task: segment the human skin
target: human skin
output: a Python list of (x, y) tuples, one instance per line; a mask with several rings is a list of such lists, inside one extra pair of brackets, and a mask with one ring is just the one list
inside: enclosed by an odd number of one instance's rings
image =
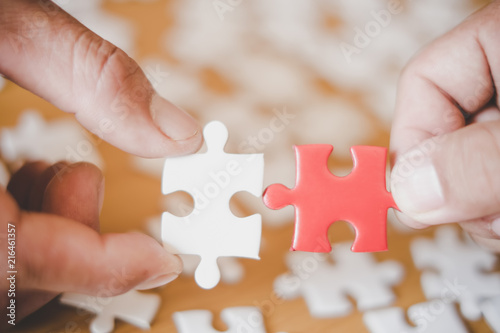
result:
[[(157, 94), (136, 62), (121, 50), (96, 35), (49, 0), (0, 0), (0, 73), (18, 85), (40, 96), (65, 112), (73, 113), (78, 121), (90, 131), (122, 150), (135, 155), (154, 158), (187, 154), (197, 151), (203, 142), (199, 124), (185, 112)], [(96, 167), (86, 163), (49, 165), (41, 162), (27, 164), (13, 175), (7, 191), (0, 188), (0, 255), (7, 259), (7, 232), (9, 224), (16, 226), (16, 322), (31, 313), (61, 292), (70, 291), (94, 295), (113, 296), (134, 288), (147, 290), (172, 281), (182, 271), (182, 262), (178, 257), (167, 252), (153, 238), (137, 233), (99, 234), (99, 215), (104, 189), (104, 181), (101, 173)], [(0, 306), (5, 310), (8, 301), (7, 260), (0, 260)], [(0, 326), (5, 326), (7, 320), (1, 320)]]
[(413, 58), (403, 71), (399, 82), (394, 122), (392, 127), (390, 147), (392, 164), (391, 185), (394, 198), (401, 211), (398, 216), (402, 222), (412, 227), (418, 228), (449, 223), (458, 223), (480, 245), (492, 251), (500, 252), (500, 115), (497, 88), (500, 78), (500, 42), (497, 36), (500, 29), (500, 2), (496, 1), (472, 15), (461, 24), (426, 47)]

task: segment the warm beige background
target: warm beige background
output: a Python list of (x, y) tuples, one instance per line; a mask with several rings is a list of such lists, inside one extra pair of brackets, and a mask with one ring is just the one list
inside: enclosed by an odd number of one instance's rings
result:
[[(293, 224), (277, 228), (264, 227), (263, 235), (266, 243), (261, 252), (261, 261), (241, 260), (246, 270), (245, 278), (241, 283), (234, 285), (220, 284), (212, 290), (203, 290), (196, 286), (192, 278), (182, 277), (164, 288), (156, 290), (161, 296), (163, 302), (150, 332), (176, 332), (171, 316), (174, 311), (193, 309), (210, 309), (217, 315), (225, 307), (262, 304), (272, 298), (272, 283), (276, 276), (287, 271), (283, 258), (290, 245)], [(124, 232), (136, 229), (143, 230), (144, 218), (162, 213), (158, 202), (161, 198), (160, 180), (140, 174), (132, 169), (128, 155), (105, 143), (99, 143), (98, 148), (105, 161), (106, 191), (101, 223), (102, 232)], [(174, 13), (169, 17), (165, 9), (168, 4), (164, 1), (154, 1), (150, 3), (106, 3), (105, 8), (111, 12), (129, 19), (137, 30), (136, 47), (136, 58), (140, 59), (152, 55), (174, 62), (168, 53), (158, 45), (163, 32), (174, 23)], [(356, 311), (347, 317), (334, 319), (312, 319), (302, 299), (277, 303), (272, 310), (265, 313), (265, 323), (268, 332), (367, 332), (362, 322), (362, 314)], [(406, 307), (425, 300), (420, 288), (419, 273), (413, 265), (409, 252), (409, 242), (416, 234), (403, 234), (389, 228), (389, 252), (374, 254), (378, 260), (391, 259), (399, 260), (406, 268), (406, 277), (402, 284), (393, 288), (398, 297), (395, 306)], [(94, 315), (79, 312), (73, 308), (60, 305), (54, 301), (17, 326), (15, 332), (88, 332), (88, 320)], [(39, 98), (9, 82), (0, 95), (0, 126), (14, 126), (21, 111), (31, 107), (40, 110), (47, 119), (70, 117)], [(206, 89), (220, 95), (228, 94), (234, 88), (213, 70), (207, 69), (199, 74)], [(318, 76), (316, 82), (318, 90), (326, 96), (342, 93), (356, 105), (359, 95), (343, 92)], [(364, 144), (388, 145), (388, 129), (381, 125), (376, 118), (365, 110), (370, 118), (376, 134), (371, 141)], [(352, 232), (342, 223), (338, 223), (329, 231), (332, 242), (353, 239)], [(490, 332), (483, 321), (467, 323), (472, 332)], [(115, 332), (135, 332), (139, 330), (118, 320)], [(224, 324), (217, 318), (214, 324), (217, 329), (224, 330)], [(339, 165), (350, 166), (350, 160), (340, 160)], [(328, 24), (340, 24), (332, 19)], [(432, 231), (422, 232), (430, 236)], [(230, 132), (238, 129), (230, 128)]]

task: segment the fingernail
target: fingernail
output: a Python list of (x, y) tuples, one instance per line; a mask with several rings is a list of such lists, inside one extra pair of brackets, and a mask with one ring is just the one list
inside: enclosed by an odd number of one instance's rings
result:
[(163, 133), (170, 138), (176, 141), (186, 140), (192, 137), (200, 131), (199, 125), (188, 113), (156, 94), (154, 94), (151, 101), (150, 108), (151, 116), (154, 122)]
[(136, 285), (136, 289), (143, 290), (156, 288), (164, 285), (168, 283), (169, 283), (177, 278), (179, 274), (175, 273), (170, 273), (168, 274), (162, 275), (146, 281), (141, 283), (137, 286)]
[(500, 236), (500, 218), (496, 218), (498, 219), (493, 220), (491, 227), (492, 231), (497, 235)]
[(428, 157), (416, 166), (411, 166), (409, 159), (402, 158), (396, 164), (393, 170), (392, 180), (396, 177), (399, 180), (392, 183), (392, 188), (393, 196), (400, 210), (406, 213), (420, 214), (430, 212), (440, 208), (445, 204), (442, 186), (435, 168)]
[(413, 229), (424, 229), (429, 227), (429, 225), (424, 224), (417, 221), (406, 215), (405, 214), (398, 211), (394, 211), (395, 215), (399, 221), (396, 222), (404, 225)]

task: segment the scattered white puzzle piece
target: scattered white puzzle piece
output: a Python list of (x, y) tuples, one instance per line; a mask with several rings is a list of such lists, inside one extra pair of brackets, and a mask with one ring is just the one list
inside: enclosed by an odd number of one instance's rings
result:
[(452, 304), (441, 303), (435, 306), (431, 301), (413, 305), (408, 310), (408, 317), (417, 327), (412, 327), (406, 322), (405, 317), (404, 310), (398, 307), (368, 311), (363, 316), (364, 323), (371, 333), (441, 333), (445, 332), (462, 333), (467, 333), (468, 331)]
[(97, 165), (102, 168), (103, 163), (93, 138), (79, 125), (72, 119), (60, 119), (46, 122), (38, 112), (29, 110), (22, 113), (19, 119), (18, 124), (15, 128), (6, 128), (0, 129), (0, 151), (3, 158), (10, 163), (23, 162), (29, 160), (44, 160), (50, 163), (54, 163), (63, 160), (74, 162), (86, 161)]
[(500, 332), (500, 295), (492, 298), (485, 300), (481, 302), (480, 307), (483, 315), (486, 321), (492, 330), (497, 333)]
[[(223, 332), (226, 333), (266, 333), (262, 314), (257, 307), (233, 307), (224, 309), (220, 315), (222, 319), (229, 329)], [(213, 329), (212, 324), (213, 316), (211, 312), (207, 310), (191, 310), (187, 311), (175, 312), (173, 315), (174, 322), (179, 333), (221, 333), (220, 331)]]
[(220, 272), (216, 262), (218, 258), (227, 256), (259, 259), (259, 251), (261, 235), (261, 217), (257, 214), (243, 218), (234, 217), (229, 208), (229, 201), (234, 194), (240, 191), (247, 191), (256, 196), (262, 196), (263, 164), (263, 154), (228, 154), (223, 151), (228, 137), (227, 129), (221, 122), (211, 122), (204, 128), (204, 136), (208, 148), (206, 153), (166, 159), (162, 183), (162, 193), (167, 194), (179, 191), (185, 191), (192, 195), (195, 204), (193, 212), (185, 217), (179, 217), (166, 212), (162, 215), (162, 239), (165, 247), (173, 253), (197, 255), (202, 258), (195, 274), (195, 280), (203, 288), (212, 288), (220, 281)]
[(90, 322), (90, 331), (93, 333), (107, 333), (113, 331), (115, 318), (120, 319), (126, 322), (142, 329), (149, 329), (151, 321), (153, 320), (159, 308), (161, 299), (159, 295), (143, 293), (133, 290), (121, 295), (112, 297), (98, 297), (72, 293), (65, 293), (60, 297), (60, 302), (64, 304), (80, 308), (96, 314), (97, 316)]
[(461, 312), (468, 320), (478, 320), (481, 316), (480, 301), (500, 294), (500, 273), (485, 273), (493, 268), (497, 259), (495, 255), (482, 249), (467, 237), (465, 241), (460, 240), (458, 230), (450, 226), (437, 228), (434, 240), (419, 238), (413, 241), (411, 245), (412, 258), (417, 268), (422, 269), (431, 268), (440, 274), (428, 271), (421, 274), (421, 284), (426, 297), (430, 299), (434, 298), (453, 297), (460, 305)]
[(397, 262), (389, 260), (378, 264), (371, 253), (354, 253), (350, 251), (351, 243), (334, 244), (331, 254), (334, 261), (333, 265), (327, 261), (327, 256), (316, 253), (296, 252), (287, 253), (287, 264), (292, 273), (279, 276), (275, 281), (274, 288), (277, 295), (286, 299), (291, 299), (299, 296), (303, 296), (312, 316), (317, 317), (336, 317), (348, 315), (352, 310), (352, 304), (345, 295), (351, 295), (357, 302), (357, 307), (361, 311), (389, 305), (395, 300), (395, 296), (390, 287), (402, 280), (404, 273), (402, 265)]

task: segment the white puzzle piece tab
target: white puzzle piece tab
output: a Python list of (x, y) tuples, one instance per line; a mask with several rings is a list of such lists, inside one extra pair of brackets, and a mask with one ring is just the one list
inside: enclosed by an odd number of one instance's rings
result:
[[(234, 257), (220, 257), (217, 262), (221, 273), (221, 281), (228, 284), (235, 284), (240, 282), (243, 278), (245, 273), (243, 265)], [(200, 261), (200, 257), (195, 255), (179, 254), (179, 256), (183, 263), (183, 269), (182, 274), (189, 276), (193, 276)], [(147, 231), (152, 237), (161, 242), (161, 216), (149, 218), (146, 222), (146, 227)]]
[(114, 331), (114, 319), (120, 319), (141, 329), (148, 329), (159, 308), (161, 299), (159, 295), (139, 292), (132, 289), (124, 294), (112, 297), (98, 297), (72, 293), (64, 293), (59, 300), (63, 304), (77, 307), (96, 314), (96, 317), (90, 322), (90, 331), (93, 333), (108, 333)]
[(408, 310), (408, 317), (417, 327), (413, 327), (406, 323), (404, 309), (396, 307), (378, 310), (373, 310), (366, 312), (363, 316), (364, 323), (371, 333), (441, 333), (445, 332), (462, 333), (467, 333), (468, 331), (454, 307), (453, 304), (442, 302), (436, 306), (432, 301), (412, 305)]
[(261, 236), (261, 216), (257, 214), (242, 218), (234, 216), (229, 208), (229, 201), (234, 194), (240, 191), (246, 191), (258, 197), (262, 194), (264, 163), (262, 154), (229, 154), (224, 152), (224, 147), (228, 138), (228, 131), (221, 122), (214, 121), (205, 126), (204, 135), (208, 152), (199, 154), (166, 159), (164, 167), (162, 182), (162, 194), (184, 191), (190, 194), (194, 201), (194, 209), (191, 214), (185, 217), (179, 217), (166, 212), (162, 215), (162, 240), (166, 248), (173, 253), (197, 255), (202, 258), (195, 274), (195, 281), (203, 288), (213, 288), (220, 281), (220, 272), (216, 262), (219, 257), (240, 257), (258, 259)]

